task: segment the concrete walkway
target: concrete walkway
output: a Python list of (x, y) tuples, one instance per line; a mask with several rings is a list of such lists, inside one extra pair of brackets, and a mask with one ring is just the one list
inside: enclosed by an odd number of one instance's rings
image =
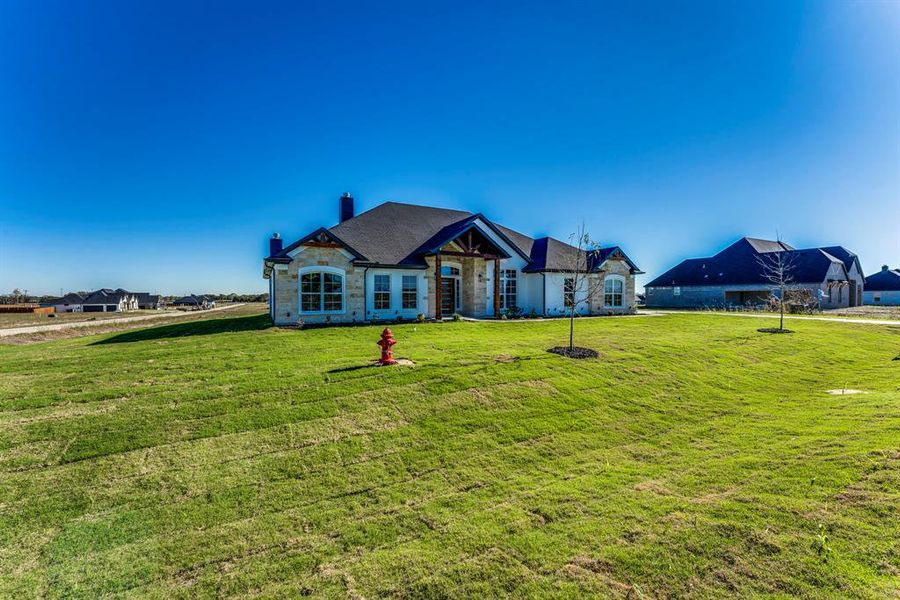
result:
[(156, 315), (147, 315), (128, 317), (104, 319), (99, 319), (92, 321), (80, 321), (42, 325), (13, 327), (0, 329), (0, 337), (6, 337), (18, 335), (63, 330), (73, 328), (101, 326), (111, 324), (116, 324), (190, 316), (195, 314), (203, 315), (218, 311), (229, 310), (243, 305), (246, 303), (237, 303), (202, 311), (185, 311), (167, 312)]
[[(785, 315), (785, 320), (802, 320), (825, 321), (853, 324), (899, 326), (900, 328), (900, 319), (894, 320), (838, 317), (808, 316)], [(779, 315), (751, 313), (731, 312), (701, 311), (670, 311), (664, 310), (648, 309), (648, 311), (642, 311), (640, 314), (686, 315), (712, 315), (738, 317), (779, 319)]]

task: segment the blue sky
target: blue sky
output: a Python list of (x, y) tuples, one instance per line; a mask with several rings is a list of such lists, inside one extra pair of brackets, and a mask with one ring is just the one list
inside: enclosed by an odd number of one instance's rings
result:
[(603, 244), (620, 244), (651, 278), (682, 259), (716, 251), (741, 235), (772, 237), (777, 230), (793, 246), (842, 244), (859, 254), (867, 274), (886, 262), (900, 267), (900, 3), (890, 2), (407, 3), (263, 2), (67, 2), (6, 0), (0, 4), (0, 292), (17, 287), (40, 293), (111, 286), (167, 293), (265, 290), (260, 267), (269, 233), (278, 231), (290, 241), (316, 227), (335, 223), (339, 193), (350, 190), (363, 210), (388, 199), (478, 211), (524, 233), (565, 238), (583, 221)]

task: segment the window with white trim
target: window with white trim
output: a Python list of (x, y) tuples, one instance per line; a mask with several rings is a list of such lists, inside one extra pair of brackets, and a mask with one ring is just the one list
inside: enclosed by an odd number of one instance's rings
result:
[(607, 276), (604, 281), (604, 306), (612, 308), (622, 308), (624, 305), (624, 278), (620, 276)]
[(564, 305), (566, 308), (570, 308), (574, 306), (575, 302), (575, 278), (565, 278), (563, 287)]
[(374, 277), (374, 308), (377, 310), (381, 310), (390, 309), (391, 303), (390, 275), (382, 274), (376, 274)]
[(677, 286), (673, 287), (673, 295), (676, 296), (680, 296), (681, 294), (681, 287)]
[(401, 292), (402, 298), (402, 309), (416, 309), (418, 304), (418, 277), (414, 275), (404, 275), (402, 278), (402, 288)]
[(500, 305), (502, 309), (513, 308), (518, 306), (517, 301), (517, 271), (514, 269), (506, 269), (501, 271), (501, 283), (500, 288), (501, 292), (500, 299)]
[(301, 313), (339, 312), (343, 311), (343, 276), (337, 273), (318, 271), (304, 273), (300, 275), (300, 289)]

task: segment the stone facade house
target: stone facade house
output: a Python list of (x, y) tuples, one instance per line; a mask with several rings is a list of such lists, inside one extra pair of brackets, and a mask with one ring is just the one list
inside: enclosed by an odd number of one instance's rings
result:
[(885, 264), (879, 272), (869, 276), (865, 280), (865, 289), (863, 297), (863, 304), (870, 305), (900, 306), (900, 269), (891, 269)]
[[(339, 201), (340, 223), (330, 228), (319, 228), (284, 248), (277, 234), (270, 240), (270, 252), (263, 262), (263, 277), (269, 281), (270, 317), (277, 324), (368, 322), (374, 320), (414, 319), (420, 314), (430, 319), (459, 315), (480, 318), (498, 317), (506, 311), (548, 316), (565, 314), (570, 300), (566, 273), (579, 249), (549, 237), (532, 238), (493, 222), (482, 214), (388, 201), (355, 216), (352, 197), (346, 194)], [(634, 312), (635, 275), (641, 273), (620, 247), (614, 246), (599, 250), (586, 262), (588, 273), (602, 292), (589, 299), (579, 297), (578, 311), (584, 314), (622, 314)]]
[(765, 261), (770, 253), (784, 253), (792, 282), (788, 288), (808, 290), (817, 301), (820, 308), (827, 309), (855, 306), (862, 303), (864, 279), (858, 257), (853, 253), (840, 246), (804, 249), (796, 249), (782, 242), (744, 237), (717, 254), (708, 258), (687, 259), (645, 285), (645, 305), (654, 308), (715, 308), (762, 305), (774, 294), (779, 293), (766, 278), (760, 260)]

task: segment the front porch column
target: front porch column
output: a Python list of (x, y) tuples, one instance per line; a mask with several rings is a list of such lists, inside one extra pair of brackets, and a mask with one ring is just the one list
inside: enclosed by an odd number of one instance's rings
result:
[(441, 256), (438, 251), (435, 255), (435, 318), (439, 321), (442, 317), (442, 296), (441, 273)]
[(500, 291), (501, 287), (500, 274), (500, 258), (494, 258), (494, 269), (493, 296), (494, 318), (500, 318)]

